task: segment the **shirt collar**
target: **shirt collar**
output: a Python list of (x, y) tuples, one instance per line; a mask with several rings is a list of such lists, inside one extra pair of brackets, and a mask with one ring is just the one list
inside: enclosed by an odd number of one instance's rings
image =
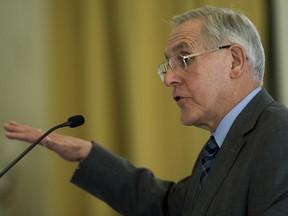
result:
[(251, 92), (234, 107), (231, 111), (227, 113), (221, 121), (217, 128), (216, 128), (215, 132), (211, 133), (215, 138), (216, 141), (219, 147), (221, 147), (227, 134), (236, 118), (247, 105), (255, 96), (261, 89), (261, 87), (258, 87)]

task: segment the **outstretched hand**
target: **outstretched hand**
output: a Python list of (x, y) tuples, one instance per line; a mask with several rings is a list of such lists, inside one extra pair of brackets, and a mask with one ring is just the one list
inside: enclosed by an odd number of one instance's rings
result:
[[(88, 155), (91, 150), (92, 146), (91, 142), (85, 140), (70, 136), (63, 135), (55, 133), (52, 133), (49, 135), (40, 142), (41, 145), (55, 152), (59, 155), (64, 159), (70, 161), (83, 161)], [(10, 139), (14, 139), (27, 142), (32, 143), (36, 142), (45, 132), (23, 124), (20, 124), (14, 121), (9, 122), (4, 124), (5, 136)]]

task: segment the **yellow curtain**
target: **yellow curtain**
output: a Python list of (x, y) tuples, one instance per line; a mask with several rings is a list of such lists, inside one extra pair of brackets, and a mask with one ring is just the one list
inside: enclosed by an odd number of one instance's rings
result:
[[(168, 23), (172, 16), (200, 6), (209, 5), (231, 7), (241, 10), (251, 18), (261, 33), (264, 44), (266, 43), (265, 6), (262, 0), (251, 1), (247, 0), (217, 0), (211, 1), (193, 0), (118, 0), (114, 1), (100, 0), (51, 0), (46, 2), (48, 10), (48, 61), (46, 85), (48, 94), (46, 111), (49, 122), (60, 122), (68, 116), (76, 114), (83, 114), (87, 120), (83, 127), (75, 129), (63, 129), (61, 133), (77, 136), (89, 140), (95, 140), (110, 150), (131, 160), (135, 165), (149, 167), (157, 177), (176, 181), (190, 174), (194, 162), (200, 149), (207, 138), (208, 132), (192, 127), (182, 126), (179, 120), (179, 111), (177, 106), (171, 98), (171, 89), (164, 87), (157, 75), (157, 66), (163, 59), (163, 51), (170, 28)], [(94, 215), (109, 216), (118, 215), (105, 204), (69, 183), (70, 178), (77, 164), (65, 162), (53, 154), (48, 154), (47, 158), (48, 162), (46, 175), (47, 179), (41, 186), (45, 188), (47, 197), (43, 210), (46, 216), (90, 216)], [(38, 208), (32, 204), (30, 208)], [(35, 183), (26, 182), (31, 186)]]

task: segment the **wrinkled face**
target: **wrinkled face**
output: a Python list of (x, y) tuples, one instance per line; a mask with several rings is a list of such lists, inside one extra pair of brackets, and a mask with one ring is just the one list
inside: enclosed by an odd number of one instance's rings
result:
[[(230, 75), (229, 77), (232, 62), (229, 48), (204, 54), (187, 60), (187, 69), (185, 70), (177, 66), (173, 68), (169, 67), (165, 75), (164, 82), (166, 86), (173, 87), (173, 98), (177, 103), (181, 110), (181, 120), (184, 125), (192, 125), (212, 131), (214, 131), (223, 117), (228, 112), (229, 96), (233, 88), (231, 82)], [(193, 20), (188, 20), (174, 28), (169, 36), (166, 48), (164, 53), (167, 59), (179, 54), (184, 56), (190, 54), (207, 50), (218, 47), (213, 47), (205, 48), (205, 45), (201, 39), (201, 21)]]

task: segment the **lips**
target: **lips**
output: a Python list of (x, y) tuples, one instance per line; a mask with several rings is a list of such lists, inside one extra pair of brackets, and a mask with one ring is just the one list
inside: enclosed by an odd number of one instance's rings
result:
[(186, 98), (182, 96), (173, 96), (173, 99), (178, 103), (182, 100)]
[(179, 105), (185, 103), (186, 100), (184, 100), (190, 97), (188, 95), (183, 92), (181, 92), (181, 91), (174, 88), (173, 90), (172, 97), (177, 104)]
[(173, 99), (177, 102), (183, 98), (184, 97), (178, 96), (174, 96)]

